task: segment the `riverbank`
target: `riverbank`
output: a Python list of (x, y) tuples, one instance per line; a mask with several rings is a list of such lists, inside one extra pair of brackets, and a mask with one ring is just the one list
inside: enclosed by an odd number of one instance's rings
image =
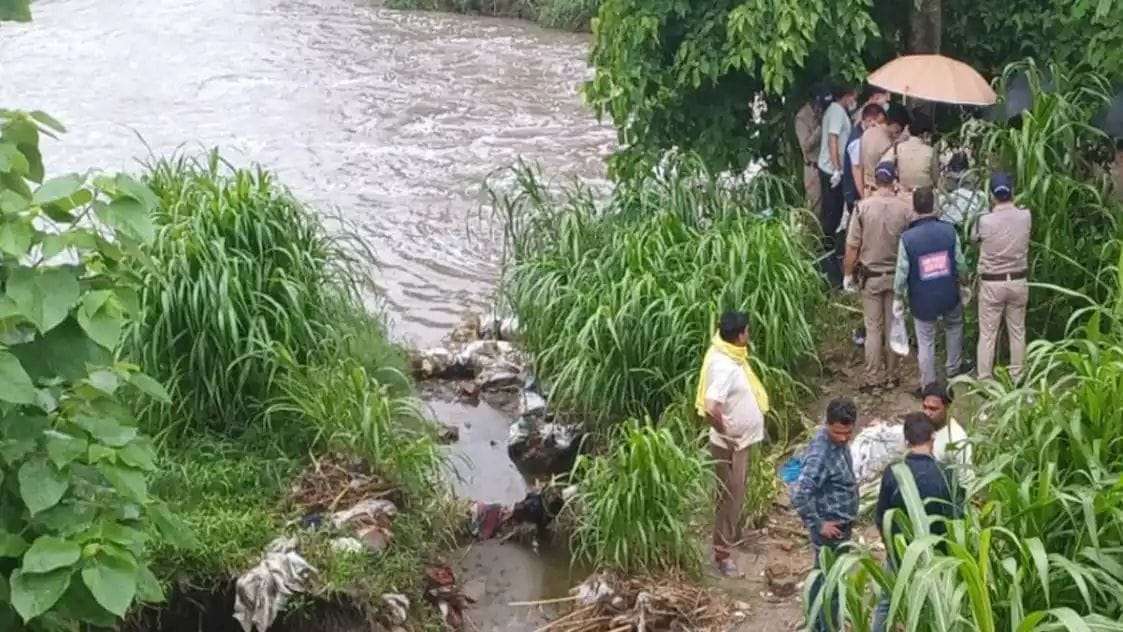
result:
[(572, 31), (588, 32), (601, 0), (386, 0), (386, 7), (401, 10), (417, 10), (450, 12), (484, 16), (522, 19), (536, 22), (545, 28)]

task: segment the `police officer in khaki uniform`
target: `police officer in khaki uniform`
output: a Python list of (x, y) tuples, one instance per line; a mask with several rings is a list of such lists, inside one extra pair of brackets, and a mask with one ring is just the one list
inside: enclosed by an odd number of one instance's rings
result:
[(896, 163), (901, 194), (911, 198), (912, 193), (919, 188), (934, 187), (935, 183), (934, 175), (938, 173), (936, 165), (936, 154), (930, 142), (934, 129), (931, 117), (924, 113), (917, 111), (912, 114), (908, 127), (909, 131), (908, 138), (898, 143), (883, 153), (880, 160)]
[(800, 146), (801, 155), (803, 160), (803, 178), (805, 189), (806, 202), (809, 209), (818, 209), (820, 201), (820, 184), (817, 163), (820, 152), (821, 134), (822, 97), (819, 89), (814, 93), (811, 98), (797, 113), (794, 122), (796, 136)]
[(847, 289), (860, 288), (866, 333), (865, 340), (866, 376), (861, 391), (869, 392), (878, 387), (895, 387), (900, 383), (897, 374), (897, 358), (891, 351), (888, 344), (894, 297), (894, 276), (896, 269), (900, 237), (915, 216), (911, 204), (896, 194), (895, 185), (897, 178), (895, 166), (888, 162), (877, 165), (875, 172), (876, 192), (860, 201), (850, 221), (846, 245), (847, 249), (844, 262), (845, 284)]
[(1026, 344), (1025, 319), (1028, 300), (1028, 253), (1032, 224), (1031, 212), (1013, 204), (1014, 186), (1013, 177), (1004, 173), (993, 173), (991, 180), (991, 195), (994, 205), (991, 211), (979, 217), (971, 237), (980, 247), (978, 270), (980, 282), (979, 293), (979, 337), (977, 353), (978, 379), (992, 378), (999, 326), (1004, 319), (1010, 346), (1010, 374), (1017, 380), (1024, 363)]
[(908, 111), (901, 105), (897, 103), (889, 103), (887, 111), (887, 117), (885, 123), (880, 125), (872, 125), (863, 132), (859, 153), (860, 173), (864, 188), (861, 197), (872, 195), (878, 188), (874, 177), (877, 166), (882, 160), (882, 156), (899, 140), (904, 130), (908, 126), (910, 121)]

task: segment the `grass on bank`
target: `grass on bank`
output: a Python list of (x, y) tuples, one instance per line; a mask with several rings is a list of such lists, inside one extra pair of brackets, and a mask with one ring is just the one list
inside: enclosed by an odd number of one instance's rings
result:
[[(195, 531), (202, 546), (182, 553), (157, 545), (156, 564), (168, 576), (211, 588), (230, 580), (258, 562), (266, 544), (281, 535), (298, 535), (302, 554), (319, 570), (311, 591), (322, 598), (340, 596), (375, 608), (382, 592), (402, 592), (418, 598), (424, 562), (447, 541), (455, 512), (449, 511), (443, 461), (432, 426), (424, 418), (403, 371), (403, 353), (388, 341), (383, 320), (367, 312), (361, 298), (368, 281), (351, 255), (364, 245), (330, 236), (319, 218), (263, 170), (235, 169), (214, 153), (202, 160), (180, 157), (151, 164), (145, 180), (160, 199), (155, 243), (141, 269), (143, 291), (138, 298), (140, 317), (129, 334), (124, 352), (169, 386), (174, 407), (146, 409), (145, 422), (160, 439), (166, 465), (154, 485)], [(401, 494), (390, 546), (378, 556), (335, 553), (327, 543), (340, 532), (300, 529), (301, 509), (288, 501), (294, 479), (313, 459), (332, 454), (359, 457)]]
[(596, 16), (601, 0), (388, 0), (387, 7), (394, 9), (438, 11), (523, 19), (534, 21), (547, 28), (574, 31), (590, 31), (591, 20)]
[(815, 322), (826, 297), (809, 237), (798, 227), (792, 187), (764, 173), (743, 185), (722, 182), (686, 160), (643, 182), (619, 188), (604, 202), (597, 201), (589, 190), (579, 186), (550, 191), (534, 169), (517, 167), (513, 190), (494, 194), (495, 207), (507, 226), (502, 298), (518, 317), (524, 347), (534, 358), (537, 373), (549, 387), (551, 404), (601, 426), (630, 417), (658, 419), (668, 406), (695, 387), (699, 366), (721, 311), (738, 308), (749, 313), (752, 344), (750, 359), (768, 388), (774, 412), (769, 415), (773, 439), (785, 439), (800, 425), (799, 403), (809, 389), (795, 377), (797, 369), (815, 364), (818, 338)]

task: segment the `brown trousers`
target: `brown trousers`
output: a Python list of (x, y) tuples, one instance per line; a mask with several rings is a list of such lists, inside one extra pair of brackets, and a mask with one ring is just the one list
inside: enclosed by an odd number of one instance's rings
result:
[(891, 350), (889, 343), (892, 319), (892, 308), (894, 293), (892, 289), (883, 291), (863, 289), (861, 294), (865, 328), (865, 383), (869, 385), (881, 384), (897, 376), (898, 357)]
[(1026, 344), (1025, 321), (1029, 290), (1027, 281), (1023, 279), (1010, 281), (980, 281), (979, 298), (979, 327), (980, 331), (977, 352), (977, 370), (979, 379), (992, 378), (999, 328), (1004, 318), (1010, 349), (1010, 373), (1015, 379), (1019, 377), (1024, 363)]
[(741, 539), (740, 523), (746, 488), (747, 474), (751, 459), (756, 453), (756, 445), (739, 450), (718, 446), (711, 442), (710, 446), (715, 465), (717, 482), (715, 523), (713, 534), (714, 558), (719, 561), (729, 557)]

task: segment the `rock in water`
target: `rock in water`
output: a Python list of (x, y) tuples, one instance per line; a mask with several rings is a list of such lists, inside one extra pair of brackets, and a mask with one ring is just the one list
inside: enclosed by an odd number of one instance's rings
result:
[(508, 454), (519, 470), (532, 475), (549, 475), (568, 471), (572, 466), (578, 452), (580, 431), (577, 426), (558, 423), (547, 423), (537, 416), (529, 415), (522, 417), (511, 426), (508, 443)]

